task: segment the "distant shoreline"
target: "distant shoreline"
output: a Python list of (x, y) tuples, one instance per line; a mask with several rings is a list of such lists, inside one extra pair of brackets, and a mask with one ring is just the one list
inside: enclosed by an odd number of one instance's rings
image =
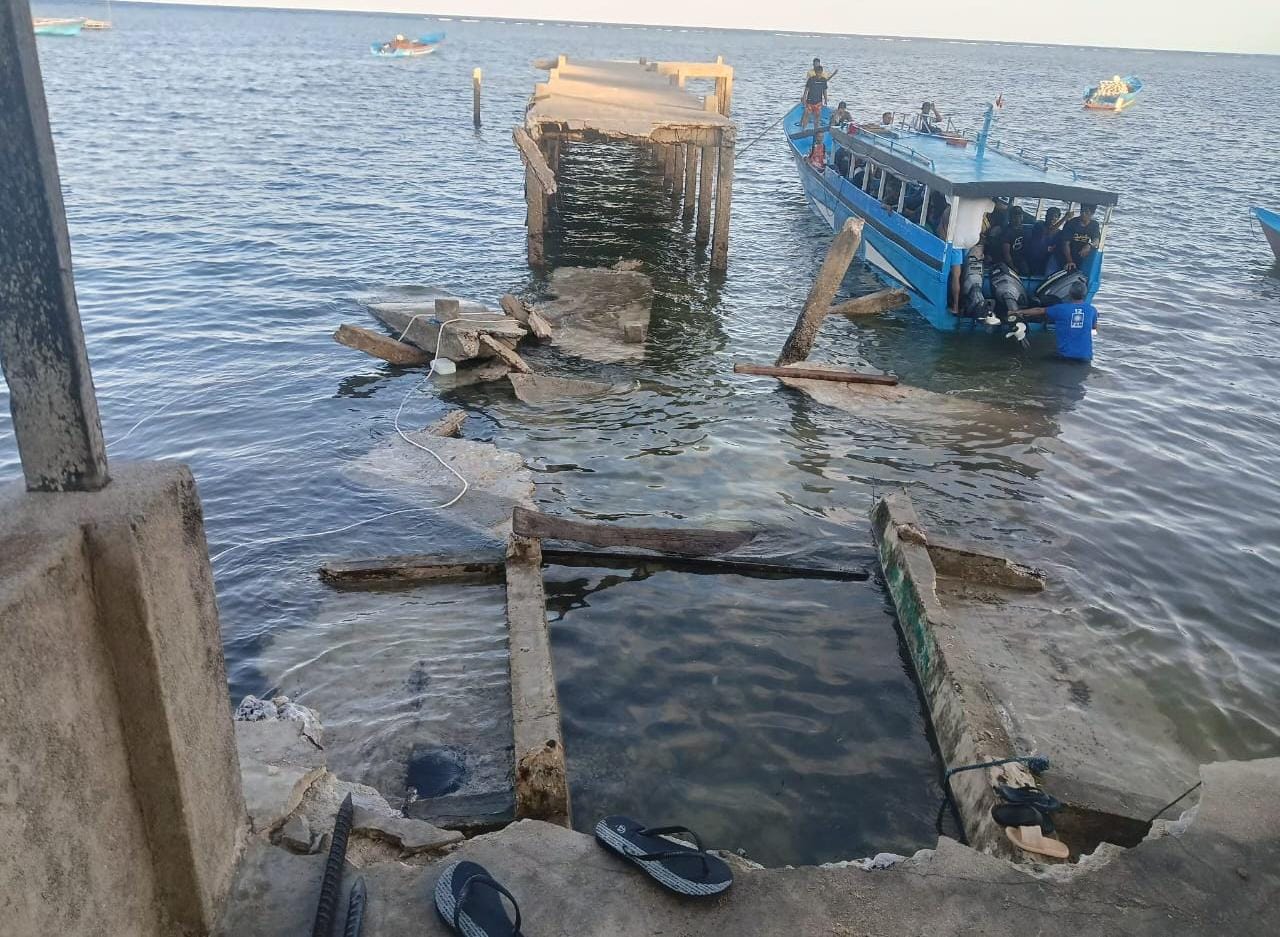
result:
[[(732, 27), (559, 19), (551, 17), (499, 17), (460, 12), (456, 13), (370, 9), (345, 9), (304, 6), (278, 6), (270, 2), (256, 3), (249, 2), (219, 3), (202, 0), (114, 0), (118, 4), (290, 12), (359, 15), (413, 16), (431, 20), (473, 21), (527, 25), (583, 26), (686, 31), (775, 34), (799, 37), (812, 36), (823, 39), (848, 38), (887, 40), (952, 42), (987, 45), (1059, 48), (1076, 48), (1111, 51), (1148, 53), (1153, 52), (1198, 55), (1254, 57), (1278, 57), (1280, 53), (1228, 51), (1195, 49), (1093, 45), (1077, 42), (1040, 42), (1028, 40), (981, 39), (962, 36), (915, 36), (896, 34), (868, 34), (758, 27)], [(43, 0), (51, 3), (87, 5), (99, 0)], [(35, 6), (43, 1), (35, 0)]]

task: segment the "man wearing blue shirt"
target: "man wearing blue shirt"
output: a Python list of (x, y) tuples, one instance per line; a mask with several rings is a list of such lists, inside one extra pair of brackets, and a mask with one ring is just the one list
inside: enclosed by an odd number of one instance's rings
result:
[(1084, 283), (1076, 283), (1071, 290), (1071, 301), (1044, 308), (1021, 309), (1018, 314), (1021, 318), (1030, 319), (1042, 318), (1053, 326), (1058, 358), (1088, 363), (1093, 357), (1092, 336), (1097, 327), (1098, 313), (1093, 305), (1085, 302), (1086, 289)]

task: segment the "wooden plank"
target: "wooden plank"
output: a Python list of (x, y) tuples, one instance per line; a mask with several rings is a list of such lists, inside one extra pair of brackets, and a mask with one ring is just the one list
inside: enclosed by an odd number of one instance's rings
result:
[(523, 537), (573, 541), (601, 547), (627, 547), (687, 556), (703, 556), (724, 553), (747, 544), (756, 537), (757, 531), (727, 531), (681, 528), (644, 528), (602, 523), (588, 523), (550, 516), (517, 505), (513, 512), (513, 532)]
[(673, 144), (674, 161), (673, 166), (672, 193), (675, 197), (677, 202), (682, 197), (685, 177), (685, 154), (686, 144)]
[(910, 300), (910, 294), (905, 290), (889, 288), (855, 298), (829, 308), (828, 315), (838, 314), (853, 318), (878, 314), (906, 305)]
[(894, 386), (900, 383), (895, 375), (850, 371), (832, 368), (786, 366), (784, 367), (743, 363), (736, 363), (734, 367), (734, 373), (783, 378), (818, 380), (849, 383), (858, 383)]
[(557, 188), (555, 176), (537, 144), (525, 128), (517, 126), (513, 129), (512, 137), (527, 167), (531, 172), (533, 179), (544, 195), (556, 194)]
[(526, 219), (528, 246), (528, 263), (532, 268), (539, 269), (545, 267), (545, 255), (544, 238), (546, 222), (546, 197), (539, 187), (534, 169), (526, 164), (525, 196), (527, 212)]
[(713, 271), (724, 272), (727, 268), (727, 258), (731, 211), (732, 189), (734, 170), (736, 134), (733, 127), (722, 130), (721, 143), (718, 149), (718, 165), (715, 206), (715, 218), (710, 266)]
[(684, 179), (683, 186), (683, 221), (688, 222), (693, 219), (696, 207), (696, 200), (699, 147), (690, 143), (685, 145)]
[(544, 547), (542, 551), (544, 563), (551, 565), (598, 568), (623, 568), (660, 569), (709, 574), (730, 574), (773, 579), (786, 578), (846, 581), (867, 581), (871, 574), (865, 569), (853, 567), (822, 567), (790, 563), (783, 558), (685, 557), (634, 551), (568, 549)]
[(780, 367), (802, 361), (809, 355), (819, 330), (860, 243), (863, 225), (863, 219), (849, 218), (833, 239), (803, 308), (775, 364)]
[(481, 346), (488, 349), (498, 358), (510, 367), (522, 373), (532, 373), (533, 369), (513, 350), (501, 342), (486, 334), (480, 334), (479, 339)]
[(355, 325), (341, 324), (332, 336), (336, 342), (399, 366), (417, 366), (425, 364), (430, 361), (431, 356), (417, 347)]
[(481, 120), (481, 100), (482, 78), (482, 69), (478, 67), (473, 70), (473, 125), (476, 130), (480, 129), (482, 125)]
[(450, 583), (496, 583), (504, 581), (506, 567), (501, 557), (494, 553), (467, 555), (397, 555), (350, 561), (340, 561), (327, 563), (319, 568), (318, 573), (321, 580), (331, 585), (342, 587), (365, 586), (373, 584)]
[(438, 421), (427, 428), (426, 433), (440, 437), (456, 437), (460, 435), (462, 427), (468, 415), (464, 410), (454, 410)]
[(545, 318), (534, 309), (511, 294), (506, 294), (500, 298), (500, 304), (507, 315), (515, 319), (527, 328), (537, 339), (544, 340), (552, 337), (552, 328)]
[(700, 151), (699, 186), (695, 244), (706, 245), (710, 238), (712, 208), (714, 189), (714, 174), (716, 163), (716, 149), (712, 146), (701, 146)]
[(506, 567), (510, 675), (514, 743), (516, 816), (571, 826), (571, 808), (559, 705), (550, 644), (539, 541), (513, 536), (508, 548)]

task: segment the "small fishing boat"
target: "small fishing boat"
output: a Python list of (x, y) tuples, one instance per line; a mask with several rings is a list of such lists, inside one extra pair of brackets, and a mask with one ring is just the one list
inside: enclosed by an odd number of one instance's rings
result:
[(387, 57), (404, 57), (425, 55), (434, 52), (445, 36), (444, 32), (440, 32), (413, 39), (408, 39), (402, 35), (397, 35), (393, 40), (382, 43), (371, 43), (371, 54)]
[(87, 30), (107, 30), (112, 28), (112, 23), (109, 21), (86, 19), (83, 23), (83, 28)]
[(1084, 97), (1084, 108), (1089, 109), (1119, 112), (1132, 105), (1143, 86), (1142, 80), (1135, 76), (1122, 77), (1118, 76), (1100, 82), (1086, 91)]
[(1258, 221), (1267, 240), (1272, 249), (1278, 263), (1280, 263), (1280, 213), (1259, 207), (1255, 207), (1250, 210)]
[[(1090, 299), (1099, 288), (1106, 233), (1117, 194), (1081, 182), (1076, 172), (1047, 157), (1008, 147), (990, 138), (995, 106), (988, 107), (982, 131), (958, 130), (951, 122), (923, 133), (904, 120), (892, 131), (878, 125), (873, 133), (854, 125), (848, 132), (829, 127), (830, 109), (824, 109), (820, 130), (799, 130), (803, 110), (798, 104), (783, 118), (789, 144), (810, 209), (833, 231), (839, 231), (850, 217), (865, 221), (858, 253), (883, 278), (910, 291), (913, 307), (941, 331), (973, 326), (993, 311), (1061, 301), (1074, 283), (1083, 281)], [(1043, 270), (1022, 275), (983, 258), (980, 246), (997, 199), (1005, 208), (1021, 207), (1025, 221), (1021, 234), (1027, 237), (1052, 206), (1070, 214), (1090, 205), (1098, 210), (1097, 245), (1076, 271), (1062, 275), (1051, 261)]]
[(34, 18), (33, 23), (35, 35), (58, 36), (76, 36), (81, 32), (85, 21), (79, 18)]

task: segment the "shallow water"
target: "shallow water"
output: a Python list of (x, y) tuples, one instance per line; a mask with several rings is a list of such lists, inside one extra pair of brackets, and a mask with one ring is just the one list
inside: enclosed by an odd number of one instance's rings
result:
[[(181, 458), (197, 472), (215, 566), (233, 697), (278, 685), (317, 699), (339, 738), (334, 763), (390, 787), (404, 783), (406, 751), (456, 751), (477, 779), (503, 776), (501, 648), (482, 637), (498, 607), (491, 599), (412, 598), (432, 632), (390, 615), (364, 632), (313, 576), (321, 559), (475, 545), (473, 529), (431, 513), (399, 515), (305, 540), (423, 502), (356, 481), (343, 468), (392, 436), (392, 416), (420, 379), (335, 345), (328, 336), (340, 321), (364, 322), (360, 299), (431, 283), (483, 300), (537, 286), (523, 263), (522, 171), (509, 140), (544, 54), (695, 59), (721, 54), (736, 67), (735, 110), (745, 145), (789, 106), (813, 54), (842, 69), (833, 89), (860, 115), (913, 108), (926, 96), (948, 113), (976, 119), (983, 101), (1005, 91), (1004, 136), (1056, 151), (1122, 193), (1106, 255), (1099, 357), (1091, 369), (1062, 368), (983, 337), (939, 335), (907, 311), (868, 323), (829, 322), (814, 357), (869, 361), (939, 394), (959, 391), (989, 406), (957, 419), (903, 426), (837, 412), (764, 380), (733, 377), (730, 363), (775, 354), (819, 264), (828, 232), (809, 214), (777, 130), (738, 159), (729, 277), (713, 283), (684, 229), (655, 202), (652, 177), (628, 184), (627, 154), (570, 153), (564, 210), (568, 234), (548, 246), (561, 263), (643, 259), (660, 290), (644, 365), (602, 367), (535, 350), (534, 363), (574, 377), (642, 382), (636, 393), (583, 406), (525, 408), (501, 385), (413, 397), (404, 422), (421, 426), (455, 405), (473, 412), (467, 433), (524, 454), (547, 510), (718, 523), (742, 520), (807, 536), (834, 556), (866, 549), (865, 512), (878, 492), (905, 485), (929, 524), (964, 537), (988, 537), (1049, 571), (1070, 601), (1062, 619), (1061, 653), (1111, 647), (1092, 679), (1144, 686), (1198, 760), (1275, 754), (1280, 736), (1280, 652), (1271, 615), (1280, 570), (1276, 329), (1280, 282), (1246, 208), (1280, 192), (1271, 127), (1280, 115), (1280, 59), (706, 31), (452, 22), (440, 54), (407, 62), (370, 57), (367, 42), (416, 28), (415, 18), (115, 5), (113, 32), (39, 42), (76, 263), (77, 287), (112, 458)], [(690, 799), (717, 841), (773, 861), (804, 861), (931, 844), (935, 762), (875, 586), (796, 587), (666, 574), (593, 592), (585, 608), (564, 604), (605, 577), (551, 574), (569, 757), (579, 804), (679, 813)], [(1077, 97), (1099, 74), (1141, 74), (1143, 102), (1120, 117), (1082, 112)], [(444, 673), (465, 658), (480, 695), (452, 703)], [(484, 132), (470, 130), (470, 70), (485, 68)], [(7, 407), (0, 414), (0, 477), (19, 475)], [(1224, 116), (1220, 88), (1250, 87), (1248, 114)], [(101, 15), (90, 5), (38, 3), (37, 13)], [(460, 740), (449, 719), (473, 721), (480, 742)], [(653, 694), (632, 698), (635, 668), (651, 679)], [(859, 269), (846, 282), (856, 292), (873, 282)], [(413, 684), (417, 661), (438, 679)]]

